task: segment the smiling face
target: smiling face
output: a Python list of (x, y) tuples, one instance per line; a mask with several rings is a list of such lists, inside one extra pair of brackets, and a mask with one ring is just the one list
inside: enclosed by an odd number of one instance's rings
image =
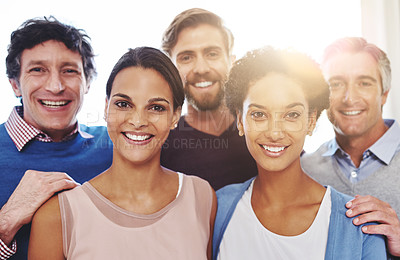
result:
[(114, 158), (123, 158), (131, 162), (138, 163), (144, 162), (154, 159), (159, 160), (162, 146), (168, 136), (170, 129), (173, 129), (180, 116), (180, 108), (175, 111), (173, 109), (173, 94), (166, 80), (157, 72), (151, 69), (145, 69), (138, 67), (129, 67), (120, 71), (115, 78), (110, 95), (110, 99), (106, 101), (106, 107), (105, 114), (107, 125), (109, 135), (114, 145)]
[(299, 161), (300, 156), (307, 133), (313, 130), (316, 120), (314, 115), (310, 118), (307, 100), (301, 86), (296, 82), (282, 74), (271, 72), (250, 86), (248, 93), (243, 104), (243, 113), (239, 115), (238, 126), (239, 132), (244, 133), (248, 149), (259, 167), (267, 171), (282, 171)]
[(207, 24), (202, 24), (195, 27), (189, 27), (184, 29), (179, 33), (177, 42), (171, 51), (171, 57), (180, 72), (183, 82), (188, 103), (198, 110), (202, 111), (218, 109), (221, 104), (223, 99), (223, 85), (227, 78), (231, 64), (231, 60), (226, 49), (221, 32), (217, 28)]
[(82, 59), (79, 53), (69, 50), (63, 43), (51, 40), (38, 45), (31, 49), (27, 49), (22, 52), (21, 59), (21, 74), (19, 78), (19, 83), (15, 80), (9, 80), (16, 96), (22, 97), (24, 112), (23, 116), (24, 120), (38, 129), (50, 135), (55, 141), (59, 141), (75, 127), (76, 121), (76, 116), (82, 105), (84, 95), (88, 90), (88, 86), (84, 74)]
[(382, 116), (382, 107), (386, 101), (388, 92), (382, 94), (382, 87), (380, 74), (376, 62), (371, 55), (365, 52), (360, 52), (356, 53), (344, 53), (338, 54), (331, 58), (323, 68), (324, 74), (330, 86), (330, 108), (328, 111), (329, 118), (332, 123), (337, 134), (350, 137), (373, 136), (379, 132), (378, 129), (382, 129), (384, 122)]

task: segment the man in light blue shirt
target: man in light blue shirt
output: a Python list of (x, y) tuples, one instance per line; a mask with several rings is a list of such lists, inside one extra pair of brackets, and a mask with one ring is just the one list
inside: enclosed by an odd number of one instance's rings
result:
[(359, 225), (369, 222), (378, 222), (379, 225), (363, 226), (363, 233), (380, 234), (387, 236), (387, 244), (389, 253), (393, 256), (400, 256), (400, 222), (398, 216), (400, 212), (400, 126), (395, 120), (383, 120), (382, 115), (382, 109), (386, 101), (390, 88), (391, 74), (390, 63), (385, 53), (376, 46), (367, 42), (362, 38), (353, 37), (340, 39), (326, 48), (321, 66), (325, 77), (330, 86), (330, 107), (328, 111), (328, 116), (333, 126), (335, 133), (335, 138), (322, 145), (316, 152), (302, 156), (302, 166), (305, 172), (322, 184), (332, 186), (339, 191), (357, 197), (345, 205), (348, 209), (346, 214), (350, 217), (361, 215), (354, 219), (353, 223)]

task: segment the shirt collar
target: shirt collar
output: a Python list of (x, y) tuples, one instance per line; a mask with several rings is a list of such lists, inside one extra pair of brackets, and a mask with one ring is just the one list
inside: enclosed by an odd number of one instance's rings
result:
[[(390, 119), (384, 119), (385, 123), (389, 128), (373, 145), (366, 150), (372, 153), (383, 162), (388, 165), (396, 153), (400, 148), (400, 127), (398, 123), (394, 120)], [(342, 154), (346, 154), (338, 144), (335, 138), (328, 142), (328, 147), (327, 151), (322, 156), (330, 156), (334, 155), (339, 150)]]
[[(24, 148), (26, 144), (35, 139), (42, 142), (54, 142), (50, 136), (26, 122), (23, 118), (23, 106), (16, 106), (12, 111), (8, 119), (5, 124), (7, 132), (19, 151), (20, 151)], [(79, 133), (83, 138), (88, 139), (93, 138), (93, 136), (81, 130), (78, 123), (76, 126), (69, 134), (64, 137), (61, 141), (62, 142), (70, 140), (74, 138), (76, 133)]]
[(389, 128), (369, 149), (370, 153), (371, 152), (387, 165), (388, 165), (396, 153), (399, 148), (400, 144), (400, 127), (398, 123), (394, 120), (388, 119), (384, 119), (385, 123)]
[(331, 156), (335, 154), (338, 150), (342, 152), (344, 152), (337, 143), (336, 140), (336, 138), (333, 138), (333, 139), (329, 141), (328, 146), (328, 148), (325, 153), (322, 154), (322, 156)]

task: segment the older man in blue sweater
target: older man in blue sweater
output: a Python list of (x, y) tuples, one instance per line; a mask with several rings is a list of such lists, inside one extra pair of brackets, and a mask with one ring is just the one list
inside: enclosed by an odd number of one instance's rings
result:
[(76, 116), (82, 105), (84, 95), (88, 92), (90, 84), (96, 73), (94, 62), (94, 54), (87, 35), (83, 31), (59, 22), (54, 17), (28, 20), (22, 26), (12, 33), (6, 61), (7, 74), (15, 95), (20, 98), (22, 106), (15, 107), (6, 123), (0, 125), (0, 146), (3, 150), (0, 154), (0, 202), (2, 206), (0, 213), (0, 259), (26, 259), (31, 219), (36, 210), (55, 193), (66, 189), (70, 189), (102, 172), (111, 165), (112, 155), (112, 146), (105, 127), (88, 127), (78, 124)]

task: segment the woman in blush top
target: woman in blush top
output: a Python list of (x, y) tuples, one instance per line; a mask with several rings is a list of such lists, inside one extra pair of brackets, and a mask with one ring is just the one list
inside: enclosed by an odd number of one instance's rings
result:
[(353, 225), (351, 218), (347, 218), (345, 204), (351, 198), (329, 187), (322, 186), (308, 176), (301, 168), (300, 159), (306, 135), (311, 135), (320, 114), (329, 105), (329, 89), (317, 64), (307, 56), (292, 50), (278, 50), (271, 47), (266, 47), (248, 53), (245, 57), (235, 63), (231, 71), (226, 87), (226, 102), (231, 111), (237, 115), (239, 134), (245, 136), (247, 146), (257, 165), (258, 175), (245, 183), (229, 185), (217, 192), (218, 207), (213, 240), (214, 259), (222, 260), (257, 259), (368, 259), (373, 260), (386, 259), (385, 242), (382, 236), (364, 234), (359, 227)]
[(93, 179), (72, 190), (61, 193), (51, 199), (39, 209), (33, 220), (29, 249), (29, 259), (145, 259), (149, 260), (170, 259), (197, 259), (202, 260), (211, 259), (211, 238), (216, 209), (216, 196), (210, 185), (202, 179), (169, 170), (160, 165), (161, 148), (169, 133), (175, 126), (179, 119), (184, 99), (184, 93), (181, 79), (177, 70), (169, 58), (156, 48), (142, 47), (127, 51), (114, 67), (108, 80), (106, 92), (105, 118), (109, 135), (113, 143), (113, 162), (110, 168)]

